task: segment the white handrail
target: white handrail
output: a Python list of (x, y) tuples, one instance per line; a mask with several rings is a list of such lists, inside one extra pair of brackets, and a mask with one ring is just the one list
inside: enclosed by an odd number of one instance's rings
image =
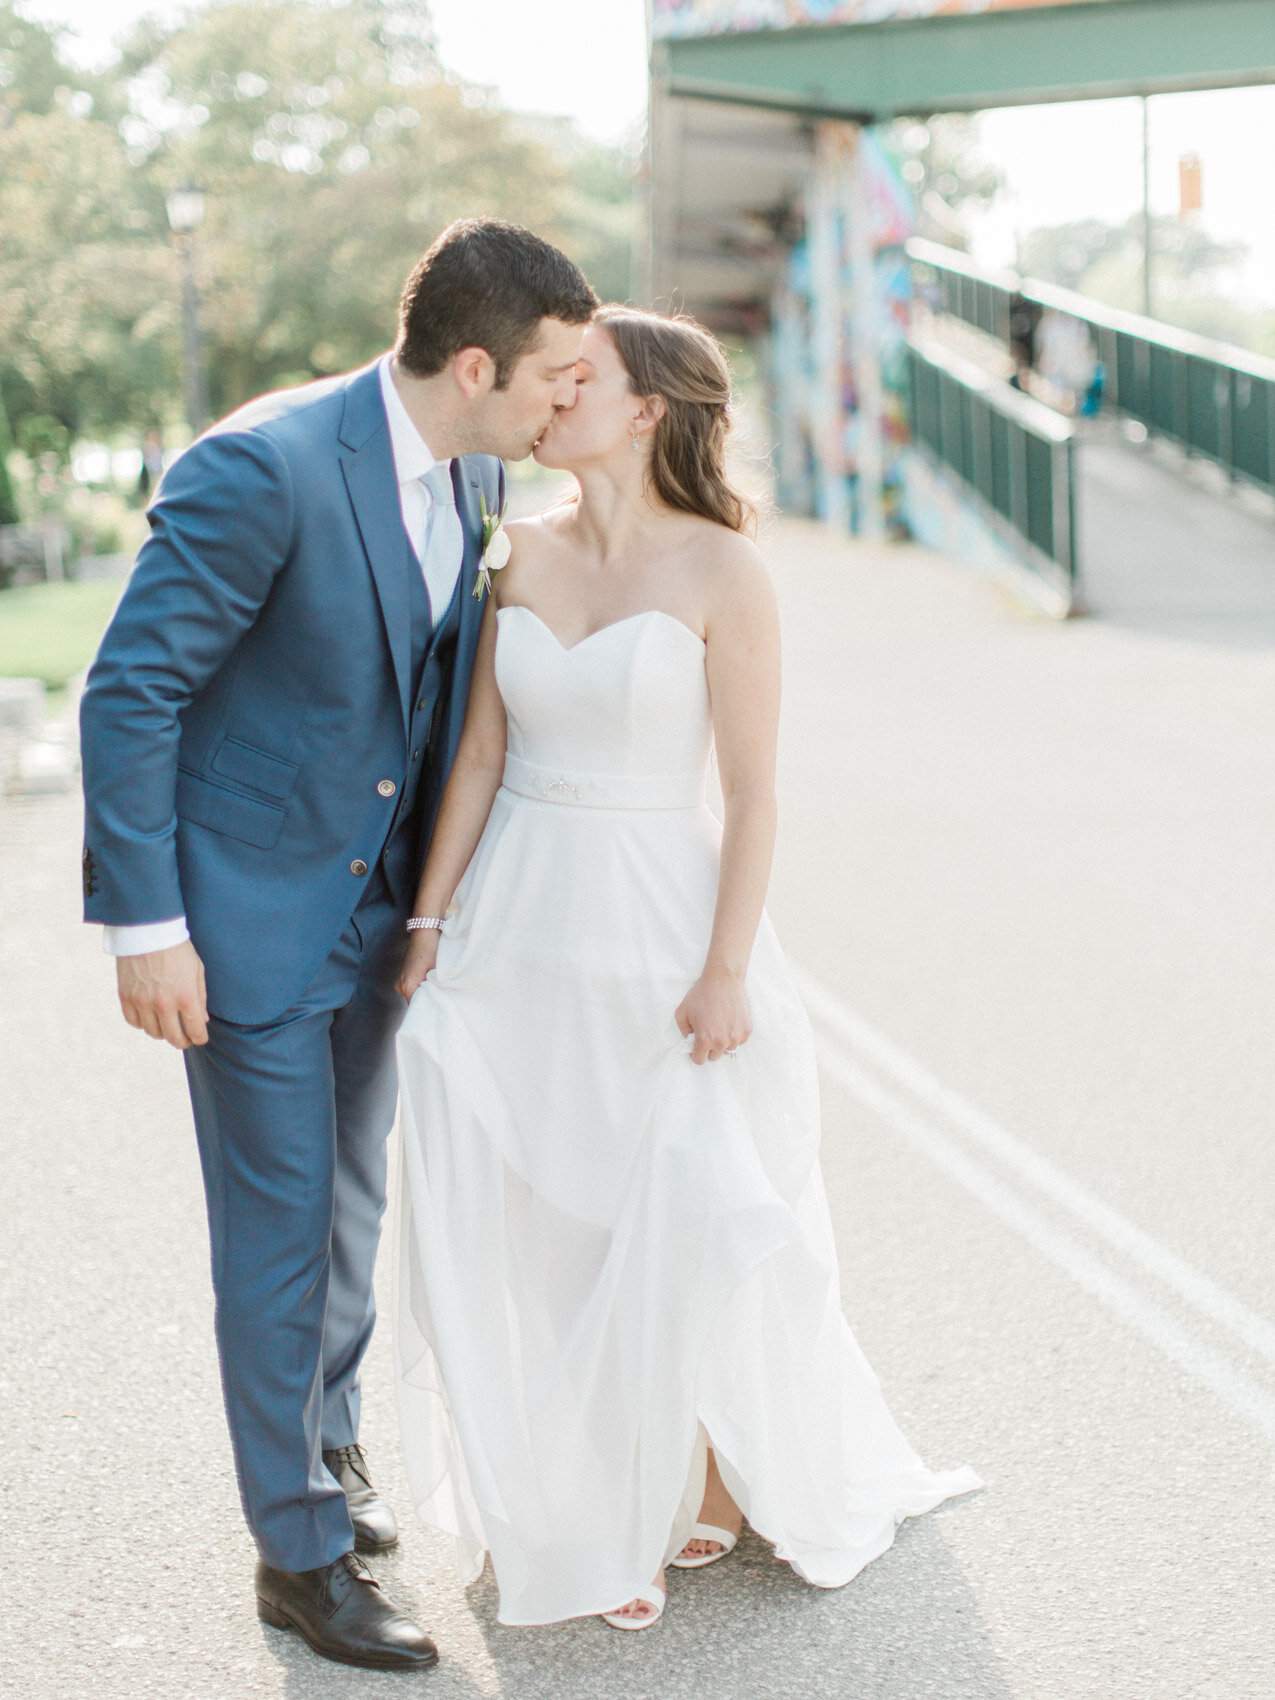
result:
[(982, 282), (1105, 329), (1133, 336), (1176, 352), (1230, 367), (1247, 375), (1275, 382), (1275, 360), (1129, 311), (1111, 307), (1092, 298), (1037, 279), (1027, 278), (1009, 269), (994, 271), (979, 266), (962, 252), (916, 236), (906, 243), (906, 253), (914, 260)]
[(994, 409), (1019, 424), (1030, 433), (1062, 445), (1072, 439), (1074, 431), (1070, 422), (1037, 400), (1017, 390), (979, 365), (956, 353), (946, 344), (915, 330), (908, 338), (909, 344), (926, 362), (944, 372), (965, 387), (977, 393)]

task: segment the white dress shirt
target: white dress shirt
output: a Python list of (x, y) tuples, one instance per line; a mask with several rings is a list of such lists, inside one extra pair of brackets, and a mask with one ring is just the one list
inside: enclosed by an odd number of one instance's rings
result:
[[(443, 534), (453, 546), (430, 549), (429, 541), (435, 501), (423, 479), (438, 463), (413, 423), (396, 388), (392, 373), (392, 353), (385, 353), (377, 364), (404, 527), (415, 557), (421, 564), (436, 625), (450, 605), (462, 562), (463, 543), (457, 523)], [(184, 915), (155, 923), (130, 926), (103, 926), (104, 951), (115, 956), (138, 955), (171, 948), (190, 937)]]
[(454, 548), (433, 549), (428, 546), (434, 502), (424, 479), (438, 463), (409, 416), (392, 378), (392, 354), (385, 354), (379, 363), (380, 384), (388, 423), (403, 522), (411, 546), (422, 566), (436, 625), (449, 607), (462, 562), (463, 540), (458, 537)]

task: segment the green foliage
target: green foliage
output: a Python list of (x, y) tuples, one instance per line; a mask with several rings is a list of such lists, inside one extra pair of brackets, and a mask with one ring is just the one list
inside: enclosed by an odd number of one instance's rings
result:
[[(1139, 288), (1143, 249), (1141, 214), (1134, 215), (1118, 226), (1091, 219), (1032, 231), (1022, 240), (1018, 267), (1023, 273), (1091, 294), (1094, 274), (1136, 272)], [(1172, 296), (1184, 293), (1202, 293), (1214, 288), (1217, 274), (1240, 263), (1247, 252), (1242, 243), (1221, 243), (1193, 224), (1174, 217), (1152, 216), (1153, 279)]]
[(32, 82), (0, 125), (0, 311), (7, 326), (0, 380), (14, 410), (55, 416), (75, 435), (171, 423), (181, 408), (180, 266), (166, 222), (164, 193), (183, 182), (196, 181), (207, 194), (207, 216), (194, 239), (213, 410), (220, 414), (263, 390), (358, 365), (392, 342), (400, 286), (421, 251), (452, 218), (480, 212), (510, 217), (559, 243), (590, 271), (603, 295), (627, 296), (631, 196), (629, 163), (619, 151), (588, 146), (567, 124), (535, 123), (497, 110), (485, 93), (449, 79), (433, 54), (424, 9), (390, 0), (212, 0), (169, 28), (151, 18), (137, 29), (112, 77), (71, 89), (47, 36), (0, 5), (0, 30), (26, 31), (8, 92)]
[(48, 454), (54, 456), (60, 465), (65, 465), (69, 457), (70, 441), (66, 427), (56, 418), (46, 415), (28, 414), (21, 420), (18, 433), (19, 445), (25, 455), (32, 461), (38, 461)]
[[(1152, 274), (1154, 314), (1165, 322), (1259, 352), (1275, 353), (1275, 311), (1243, 307), (1218, 295), (1218, 275), (1238, 265), (1247, 254), (1243, 243), (1218, 241), (1194, 223), (1169, 216), (1152, 217)], [(1022, 238), (1018, 267), (1023, 274), (1057, 284), (1119, 308), (1141, 312), (1143, 307), (1143, 251), (1142, 222), (1140, 213), (1115, 226), (1093, 219), (1035, 230)]]
[(11, 368), (31, 411), (56, 417), (73, 435), (160, 415), (177, 379), (177, 306), (179, 280), (176, 259), (164, 234), (162, 204), (142, 173), (131, 167), (125, 146), (113, 125), (56, 103), (47, 114), (20, 112), (0, 134), (0, 295), (6, 327), (3, 360)]
[(123, 587), (119, 580), (95, 580), (78, 583), (37, 584), (0, 591), (0, 677), (33, 677), (42, 679), (49, 688), (59, 688), (88, 665), (96, 651)]
[(566, 176), (560, 192), (556, 224), (560, 245), (582, 266), (603, 302), (631, 300), (631, 271), (634, 210), (634, 159), (623, 149), (596, 144), (581, 136), (569, 119), (523, 117), (517, 122), (521, 131), (560, 162)]
[(13, 447), (8, 418), (2, 395), (0, 395), (0, 525), (10, 525), (19, 523), (20, 515), (8, 467), (8, 459)]
[(970, 202), (986, 208), (1004, 188), (1004, 172), (984, 154), (977, 115), (946, 114), (931, 117), (926, 124), (930, 136), (921, 156), (929, 182), (949, 206), (959, 208)]
[(214, 410), (219, 413), (266, 387), (356, 365), (393, 340), (397, 292), (412, 264), (439, 229), (459, 215), (480, 211), (519, 219), (552, 236), (563, 173), (557, 162), (518, 135), (512, 123), (445, 79), (421, 33), (420, 16), (375, 3), (326, 10), (300, 0), (214, 6), (158, 47), (146, 68), (170, 102), (202, 119), (153, 138), (150, 170), (157, 176), (195, 179), (208, 190), (208, 220), (197, 237)]
[(134, 557), (148, 530), (143, 514), (129, 505), (127, 499), (112, 491), (76, 485), (64, 498), (60, 505), (61, 517), (71, 530), (75, 557), (126, 554)]
[(50, 32), (41, 25), (22, 18), (11, 4), (0, 4), (0, 127), (11, 121), (18, 111), (45, 113), (53, 106), (56, 89), (67, 81), (66, 73), (59, 61)]
[(982, 210), (988, 208), (1005, 186), (1003, 173), (983, 152), (977, 114), (934, 115), (921, 124), (906, 119), (895, 122), (885, 134), (886, 147), (899, 159), (902, 174), (917, 200), (918, 229), (925, 237), (963, 247), (967, 245), (968, 233), (964, 214), (967, 209)]

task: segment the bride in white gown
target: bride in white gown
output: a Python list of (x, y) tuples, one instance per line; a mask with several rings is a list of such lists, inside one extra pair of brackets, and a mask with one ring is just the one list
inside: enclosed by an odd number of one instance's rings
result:
[[(559, 414), (535, 451), (541, 463), (576, 473), (579, 500), (512, 528), (513, 559), (492, 581), (465, 732), (421, 882), (415, 914), (444, 921), (413, 932), (399, 987), (412, 1000), (399, 1040), (404, 1165), (396, 1305), (396, 1353), (403, 1448), (415, 1505), (425, 1523), (452, 1534), (466, 1581), (493, 1558), (503, 1624), (539, 1624), (597, 1612), (620, 1628), (647, 1628), (664, 1609), (663, 1565), (699, 1566), (731, 1551), (743, 1517), (810, 1584), (840, 1587), (891, 1544), (898, 1523), (980, 1483), (970, 1470), (930, 1473), (898, 1430), (841, 1312), (837, 1260), (818, 1160), (819, 1106), (811, 1031), (763, 907), (774, 833), (773, 768), (779, 692), (778, 625), (768, 579), (721, 469), (730, 379), (718, 344), (692, 323), (608, 308), (586, 334), (575, 407)], [(723, 828), (704, 805), (705, 777), (715, 742), (724, 802)]]

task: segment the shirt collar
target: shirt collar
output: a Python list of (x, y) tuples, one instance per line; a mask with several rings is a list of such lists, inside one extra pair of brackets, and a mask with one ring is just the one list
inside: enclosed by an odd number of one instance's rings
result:
[(401, 486), (423, 478), (438, 462), (410, 417), (396, 388), (391, 371), (392, 353), (385, 353), (378, 363), (382, 397), (386, 413), (397, 480)]

